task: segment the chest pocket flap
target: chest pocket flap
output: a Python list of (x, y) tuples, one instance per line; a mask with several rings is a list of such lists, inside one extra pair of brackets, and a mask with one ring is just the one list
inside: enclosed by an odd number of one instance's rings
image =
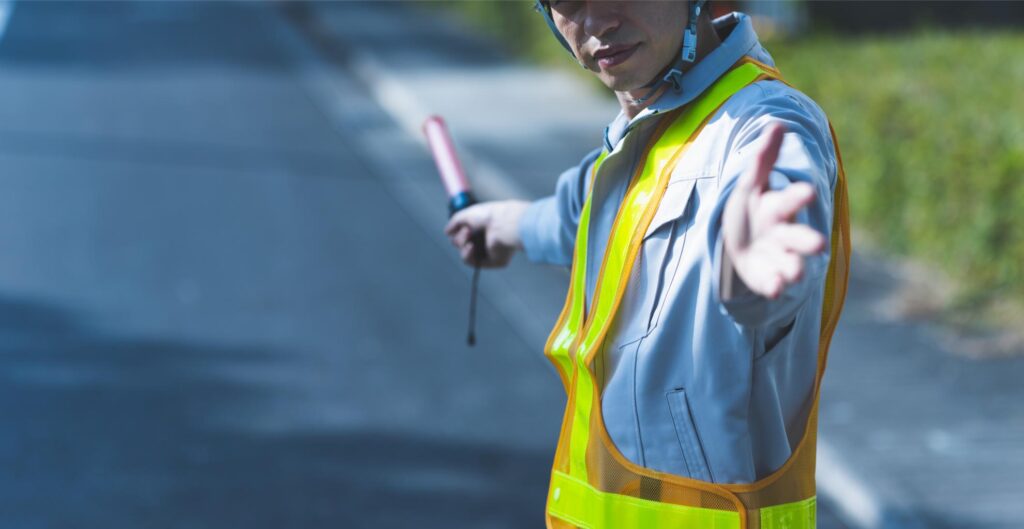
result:
[(684, 215), (695, 187), (698, 180), (713, 178), (717, 175), (710, 174), (695, 174), (683, 175), (673, 174), (660, 203), (659, 207), (654, 216), (644, 235), (645, 240), (663, 226), (676, 220)]

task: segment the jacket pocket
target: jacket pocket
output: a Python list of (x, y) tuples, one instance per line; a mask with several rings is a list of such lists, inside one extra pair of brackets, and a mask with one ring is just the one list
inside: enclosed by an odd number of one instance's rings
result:
[(667, 394), (669, 406), (687, 474), (687, 477), (704, 481), (713, 481), (699, 434), (694, 423), (684, 388), (679, 388)]
[(645, 270), (638, 279), (643, 284), (644, 300), (640, 312), (645, 318), (643, 329), (645, 336), (650, 334), (657, 326), (660, 313), (665, 296), (670, 289), (680, 266), (684, 249), (695, 213), (696, 179), (671, 182), (643, 239), (642, 260), (645, 265)]
[(698, 210), (699, 190), (716, 183), (710, 175), (670, 181), (651, 221), (645, 232), (637, 259), (633, 265), (624, 297), (618, 313), (618, 326), (613, 343), (615, 347), (622, 347), (649, 335), (657, 326), (663, 300), (670, 289), (681, 263), (689, 232)]
[(768, 331), (763, 343), (763, 349), (759, 351), (755, 351), (754, 362), (759, 363), (778, 355), (782, 351), (790, 349), (792, 340), (793, 331), (796, 321), (796, 315), (789, 323), (782, 327)]
[(686, 211), (695, 188), (697, 179), (693, 178), (685, 180), (671, 181), (668, 185), (656, 211), (644, 235), (644, 239), (649, 238), (662, 227), (681, 218)]

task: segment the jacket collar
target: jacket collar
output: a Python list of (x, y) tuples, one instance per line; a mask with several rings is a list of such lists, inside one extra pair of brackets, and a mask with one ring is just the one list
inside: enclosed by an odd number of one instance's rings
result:
[(690, 102), (702, 93), (744, 56), (751, 56), (769, 65), (774, 66), (770, 56), (760, 43), (749, 16), (738, 12), (734, 12), (714, 20), (713, 25), (720, 36), (725, 35), (721, 44), (696, 64), (683, 75), (681, 90), (667, 92), (630, 121), (622, 111), (605, 130), (605, 147), (609, 152), (634, 127), (653, 116), (673, 110)]

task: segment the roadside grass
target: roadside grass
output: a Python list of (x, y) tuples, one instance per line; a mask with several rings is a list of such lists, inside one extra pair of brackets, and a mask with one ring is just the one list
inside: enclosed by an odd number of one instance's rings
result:
[[(929, 310), (951, 323), (970, 328), (1024, 321), (1024, 310), (1006, 310), (1006, 306), (1024, 307), (1024, 88), (1024, 33), (940, 30), (923, 28), (908, 33), (879, 36), (814, 35), (794, 40), (777, 40), (765, 43), (788, 81), (815, 99), (827, 111), (837, 131), (848, 176), (853, 224), (869, 243), (895, 256), (909, 257), (945, 274), (943, 306)], [(546, 65), (575, 68), (527, 1), (489, 2), (463, 1), (442, 3), (506, 45), (510, 53)]]
[(571, 60), (551, 33), (540, 14), (534, 11), (533, 2), (528, 0), (487, 1), (457, 0), (438, 0), (430, 3), (453, 12), (466, 21), (484, 31), (498, 42), (505, 43), (504, 48), (514, 55), (541, 64), (555, 66), (572, 65)]
[(766, 44), (787, 80), (818, 101), (833, 121), (841, 145), (848, 176), (853, 222), (881, 247), (894, 254), (922, 259), (941, 268), (955, 284), (952, 310), (982, 308), (1005, 296), (1024, 301), (1024, 89), (1024, 33), (981, 33), (920, 30), (908, 35), (863, 37), (855, 39), (826, 36)]

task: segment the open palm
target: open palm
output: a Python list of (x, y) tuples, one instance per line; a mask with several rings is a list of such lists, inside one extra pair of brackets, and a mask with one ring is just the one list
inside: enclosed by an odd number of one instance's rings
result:
[(773, 191), (768, 188), (770, 174), (779, 154), (785, 130), (781, 125), (772, 125), (764, 133), (767, 138), (753, 166), (740, 176), (723, 212), (722, 231), (725, 256), (728, 264), (748, 289), (757, 294), (774, 299), (789, 285), (799, 280), (804, 270), (804, 257), (824, 250), (826, 239), (821, 233), (794, 220), (796, 213), (814, 200), (814, 188), (809, 184), (802, 182), (791, 183), (781, 190)]

